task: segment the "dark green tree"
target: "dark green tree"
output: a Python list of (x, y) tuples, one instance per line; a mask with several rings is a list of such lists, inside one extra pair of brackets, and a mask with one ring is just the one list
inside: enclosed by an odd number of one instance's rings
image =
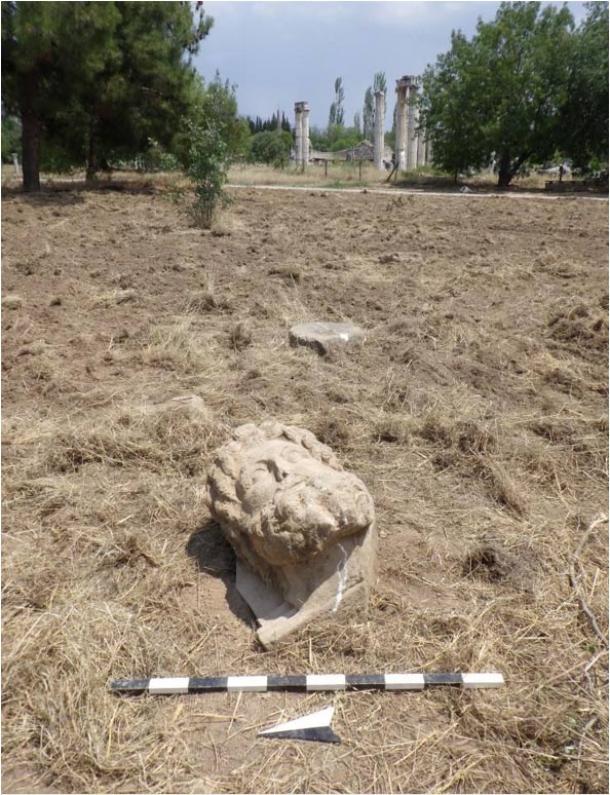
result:
[(7, 111), (18, 116), (22, 127), (22, 150), (23, 182), (25, 191), (40, 190), (40, 154), (42, 138), (48, 123), (60, 117), (72, 104), (74, 95), (85, 82), (93, 83), (108, 65), (117, 58), (117, 50), (113, 39), (119, 15), (114, 3), (2, 2), (2, 104)]
[(175, 141), (174, 147), (187, 173), (194, 184), (195, 200), (192, 210), (194, 219), (198, 225), (209, 228), (217, 208), (229, 203), (229, 197), (224, 188), (231, 163), (247, 153), (250, 133), (247, 121), (237, 115), (236, 87), (230, 84), (228, 80), (223, 81), (217, 70), (214, 80), (207, 87), (199, 80), (199, 93), (196, 106), (182, 122), (179, 140)]
[(254, 162), (258, 162), (270, 164), (277, 168), (284, 168), (288, 163), (293, 141), (291, 133), (284, 130), (269, 130), (260, 132), (252, 136), (250, 140), (250, 159)]
[[(200, 101), (200, 80), (190, 62), (191, 56), (196, 53), (200, 42), (208, 33), (214, 21), (203, 13), (202, 3), (194, 16), (190, 3), (116, 2), (119, 16), (114, 38), (120, 56), (108, 66), (94, 83), (85, 82), (75, 104), (85, 112), (80, 138), (86, 141), (87, 174), (89, 179), (112, 158), (126, 158), (145, 151), (151, 140), (171, 149), (176, 130), (182, 121)], [(76, 129), (74, 123), (75, 111), (69, 118), (72, 129)], [(60, 135), (66, 134), (65, 125)]]
[(273, 114), (271, 118), (263, 119), (259, 116), (254, 119), (247, 117), (246, 118), (250, 131), (253, 135), (260, 132), (277, 130), (278, 128), (290, 132), (292, 126), (282, 110), (279, 120), (279, 126), (278, 123), (278, 114)]
[(562, 153), (571, 158), (576, 166), (584, 168), (594, 159), (608, 162), (608, 118), (609, 96), (608, 90), (609, 78), (608, 58), (609, 44), (608, 38), (609, 20), (608, 5), (604, 3), (588, 3), (587, 16), (575, 32), (571, 54), (567, 94), (567, 99), (562, 109), (560, 121), (560, 138), (559, 147)]
[[(215, 127), (226, 146), (226, 156), (230, 162), (247, 154), (250, 133), (247, 121), (239, 117), (236, 94), (236, 86), (231, 84), (227, 78), (224, 82), (217, 70), (214, 78), (209, 84), (200, 86), (200, 93), (194, 106), (190, 111), (189, 116), (202, 126)], [(184, 151), (184, 145), (182, 141), (179, 145), (174, 142), (174, 148), (178, 149), (178, 154)], [(185, 136), (183, 131), (180, 136)]]
[(366, 90), (364, 100), (362, 119), (363, 123), (363, 135), (365, 139), (372, 140), (374, 127), (374, 102), (373, 89), (369, 86)]
[(204, 14), (202, 3), (113, 2), (7, 2), (2, 4), (2, 102), (7, 111), (19, 114), (22, 125), (22, 154), (25, 190), (39, 190), (40, 153), (43, 142), (62, 147), (73, 162), (86, 162), (89, 177), (114, 154), (134, 154), (145, 149), (151, 139), (166, 145), (174, 135), (181, 117), (189, 111), (198, 94), (197, 78), (189, 59), (211, 27), (212, 20)]
[(2, 162), (12, 162), (13, 154), (18, 153), (21, 145), (21, 127), (18, 119), (13, 116), (2, 116), (1, 150)]
[(329, 128), (335, 125), (339, 126), (343, 126), (344, 122), (344, 105), (343, 105), (345, 96), (343, 87), (342, 78), (338, 77), (335, 81), (334, 86), (335, 96), (330, 108), (329, 117)]
[(374, 96), (377, 91), (382, 90), (387, 96), (387, 83), (385, 73), (379, 72), (374, 74), (373, 85), (368, 87), (365, 93), (362, 119), (363, 121), (363, 137), (372, 142), (374, 134), (375, 101)]
[(454, 173), (469, 168), (480, 168), (488, 164), (493, 152), (498, 160), (498, 186), (508, 186), (523, 164), (530, 160), (541, 161), (551, 156), (558, 146), (560, 117), (567, 98), (574, 21), (567, 7), (542, 6), (536, 2), (505, 3), (500, 5), (494, 21), (486, 23), (480, 20), (473, 38), (469, 41), (460, 31), (452, 33), (451, 50), (438, 58), (435, 66), (428, 68), (424, 75), (421, 105), (422, 121), (432, 141), (435, 163)]
[(387, 95), (387, 82), (386, 77), (384, 72), (379, 72), (374, 74), (373, 89), (373, 95), (378, 91), (382, 91)]

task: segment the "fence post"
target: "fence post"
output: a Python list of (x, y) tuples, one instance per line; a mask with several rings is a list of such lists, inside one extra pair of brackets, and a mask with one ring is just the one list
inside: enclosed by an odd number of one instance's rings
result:
[(362, 181), (362, 162), (361, 158), (358, 162), (359, 177), (359, 181)]
[(326, 178), (328, 175), (328, 162), (326, 159), (324, 162), (324, 174)]

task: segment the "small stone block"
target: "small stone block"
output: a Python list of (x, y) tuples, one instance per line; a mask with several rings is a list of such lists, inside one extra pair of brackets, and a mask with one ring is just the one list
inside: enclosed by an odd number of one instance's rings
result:
[(290, 341), (293, 346), (302, 345), (312, 348), (324, 356), (333, 345), (351, 343), (364, 340), (365, 334), (364, 329), (349, 323), (319, 322), (300, 323), (290, 328), (289, 335)]

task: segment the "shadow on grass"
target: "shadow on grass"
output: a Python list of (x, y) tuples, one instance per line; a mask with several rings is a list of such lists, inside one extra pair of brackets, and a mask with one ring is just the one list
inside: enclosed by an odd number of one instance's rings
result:
[(95, 182), (88, 183), (84, 180), (47, 180), (42, 184), (40, 192), (30, 193), (24, 192), (21, 185), (14, 182), (2, 185), (2, 199), (9, 200), (18, 198), (23, 202), (36, 206), (55, 204), (66, 205), (82, 203), (86, 193), (121, 193), (131, 195), (153, 195), (161, 193), (167, 190), (167, 186), (155, 183), (154, 179), (148, 178), (141, 179), (102, 179)]
[(232, 547), (225, 538), (219, 525), (215, 522), (210, 520), (192, 534), (187, 542), (186, 551), (189, 556), (194, 559), (200, 572), (219, 578), (226, 587), (226, 602), (232, 613), (249, 627), (253, 627), (254, 617), (252, 612), (235, 587), (236, 575), (236, 558)]
[(565, 180), (561, 183), (550, 183), (546, 185), (534, 185), (520, 184), (518, 180), (506, 187), (499, 187), (495, 181), (485, 181), (476, 178), (470, 179), (460, 179), (456, 182), (453, 177), (440, 175), (431, 175), (412, 173), (402, 173), (399, 177), (394, 177), (389, 181), (384, 181), (384, 186), (412, 190), (454, 193), (459, 192), (469, 192), (483, 194), (491, 193), (518, 194), (562, 195), (571, 197), (608, 196), (608, 186), (604, 184), (589, 184), (579, 180)]

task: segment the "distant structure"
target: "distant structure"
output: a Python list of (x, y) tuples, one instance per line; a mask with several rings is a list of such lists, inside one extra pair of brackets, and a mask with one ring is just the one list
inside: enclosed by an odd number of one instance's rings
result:
[[(311, 150), (310, 157), (312, 163), (319, 163), (337, 161), (366, 161), (375, 162), (375, 145), (365, 139), (354, 146), (339, 150), (329, 151), (321, 151)], [(392, 148), (384, 144), (382, 151), (382, 163), (390, 164), (392, 156)], [(386, 168), (386, 164), (381, 167)]]
[(295, 102), (295, 158), (297, 167), (304, 171), (309, 163), (310, 156), (309, 151), (310, 147), (309, 142), (309, 120), (310, 110), (308, 102), (304, 101)]
[(399, 170), (409, 170), (431, 162), (431, 148), (425, 137), (425, 131), (419, 128), (419, 112), (416, 101), (420, 83), (419, 78), (413, 75), (405, 75), (396, 81), (396, 159)]
[(393, 161), (398, 170), (405, 171), (432, 163), (432, 143), (426, 139), (426, 131), (420, 127), (417, 99), (422, 80), (416, 75), (404, 75), (396, 81), (396, 103), (394, 112), (395, 130), (395, 153), (385, 143), (385, 118), (386, 108), (385, 91), (375, 91), (375, 107), (373, 143), (365, 140), (354, 146), (343, 150), (331, 152), (312, 151), (310, 147), (309, 132), (310, 107), (307, 101), (295, 102), (295, 137), (294, 160), (298, 169), (304, 171), (310, 162), (320, 163), (344, 160), (364, 160), (373, 161), (377, 169), (382, 170), (390, 168)]

